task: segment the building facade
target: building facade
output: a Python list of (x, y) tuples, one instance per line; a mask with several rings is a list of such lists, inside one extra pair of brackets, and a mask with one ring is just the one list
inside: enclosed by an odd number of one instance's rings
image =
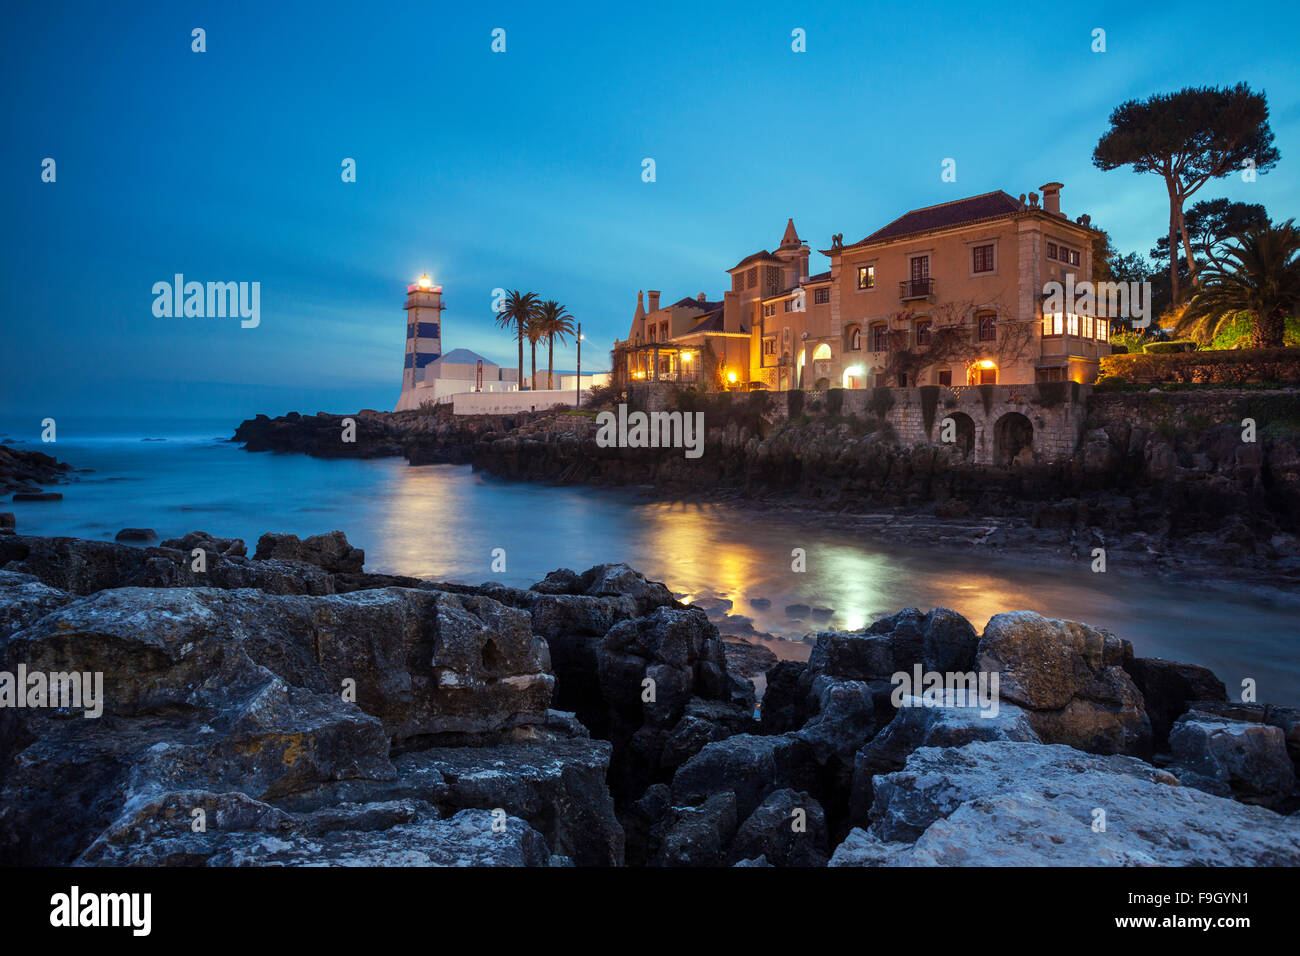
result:
[(857, 242), (845, 244), (840, 233), (821, 254), (829, 259), (830, 269), (809, 275), (810, 250), (789, 220), (777, 250), (754, 252), (729, 269), (730, 287), (720, 302), (707, 302), (703, 294), (660, 308), (658, 292), (651, 292), (647, 310), (640, 293), (628, 339), (614, 343), (613, 374), (616, 384), (654, 379), (744, 389), (907, 387), (926, 385), (1020, 384), (1056, 381), (1092, 382), (1101, 356), (1110, 354), (1109, 320), (1067, 311), (1044, 312), (1045, 284), (1092, 281), (1092, 243), (1100, 235), (1083, 215), (1072, 221), (1060, 212), (1060, 183), (1051, 182), (1025, 197), (998, 191), (910, 211)]

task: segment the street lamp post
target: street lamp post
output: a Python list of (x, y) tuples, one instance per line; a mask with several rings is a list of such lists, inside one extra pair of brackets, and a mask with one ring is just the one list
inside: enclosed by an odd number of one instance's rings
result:
[(581, 323), (577, 323), (576, 333), (577, 351), (577, 366), (576, 403), (575, 407), (581, 408), (581, 342), (583, 338), (581, 331)]

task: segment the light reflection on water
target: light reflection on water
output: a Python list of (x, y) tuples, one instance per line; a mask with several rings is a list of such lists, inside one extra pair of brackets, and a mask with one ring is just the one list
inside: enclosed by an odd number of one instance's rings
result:
[[(791, 638), (831, 627), (856, 628), (907, 606), (947, 606), (966, 616), (978, 630), (997, 612), (1023, 608), (1103, 626), (1132, 641), (1138, 653), (1209, 665), (1233, 690), (1245, 676), (1258, 680), (1260, 700), (1300, 704), (1300, 666), (1295, 649), (1297, 604), (1274, 605), (1243, 595), (1128, 575), (1114, 559), (1107, 574), (1093, 574), (1086, 566), (1022, 565), (963, 551), (950, 553), (874, 543), (855, 533), (850, 522), (830, 515), (747, 508), (744, 504), (653, 503), (631, 492), (509, 483), (474, 474), (467, 466), (407, 466), (403, 460), (325, 461), (294, 455), (249, 454), (228, 443), (205, 440), (149, 442), (125, 441), (59, 442), (58, 457), (94, 472), (63, 488), (64, 502), (3, 504), (18, 515), (19, 531), (110, 539), (122, 526), (152, 527), (164, 538), (197, 529), (246, 539), (251, 552), (260, 533), (272, 530), (308, 535), (338, 528), (367, 553), (367, 569), (475, 584), (490, 579), (525, 587), (559, 566), (581, 570), (601, 562), (624, 561), (687, 595), (724, 597), (760, 631)], [(784, 610), (795, 603), (834, 610), (830, 620), (790, 619)], [(775, 646), (782, 657), (806, 657), (808, 644), (781, 640)], [(506, 549), (505, 574), (490, 571), (493, 548)], [(806, 549), (807, 571), (791, 572), (793, 548)], [(754, 599), (771, 601), (765, 610), (750, 604)]]

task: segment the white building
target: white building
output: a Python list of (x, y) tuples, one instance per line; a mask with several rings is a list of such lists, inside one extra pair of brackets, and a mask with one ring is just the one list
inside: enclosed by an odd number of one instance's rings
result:
[(466, 349), (456, 349), (449, 353), (442, 354), (442, 287), (433, 285), (429, 277), (425, 274), (419, 281), (408, 286), (406, 347), (401, 392), (394, 411), (414, 410), (427, 402), (447, 401), (452, 395), (471, 392), (503, 392), (517, 389), (517, 369), (505, 369)]

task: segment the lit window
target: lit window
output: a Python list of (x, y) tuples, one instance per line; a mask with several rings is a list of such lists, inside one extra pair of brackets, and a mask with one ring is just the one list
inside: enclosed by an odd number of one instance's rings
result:
[(858, 289), (862, 290), (874, 288), (875, 284), (875, 272), (874, 265), (858, 267), (858, 274), (857, 285)]
[(1066, 315), (1066, 334), (1072, 336), (1079, 336), (1079, 315), (1072, 313)]
[(1094, 318), (1090, 315), (1086, 315), (1082, 317), (1082, 337), (1087, 338), (1094, 338)]
[(1062, 334), (1063, 330), (1063, 317), (1061, 313), (1044, 314), (1043, 329), (1043, 336), (1058, 336)]
[(1110, 324), (1108, 319), (1096, 318), (1096, 338), (1101, 341), (1108, 341), (1109, 337), (1109, 328)]

